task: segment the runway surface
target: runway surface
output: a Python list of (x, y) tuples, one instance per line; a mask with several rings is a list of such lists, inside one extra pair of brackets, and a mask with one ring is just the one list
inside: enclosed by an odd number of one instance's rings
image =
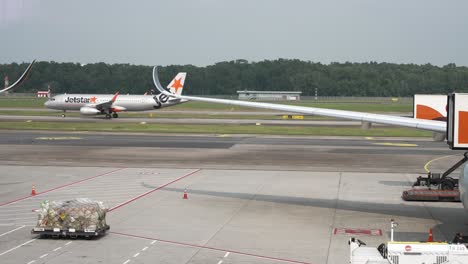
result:
[[(400, 199), (401, 192), (409, 187), (416, 177), (425, 173), (423, 166), (434, 158), (448, 156), (430, 164), (430, 170), (443, 170), (460, 158), (461, 152), (450, 152), (445, 144), (418, 139), (376, 138), (240, 136), (216, 135), (170, 135), (1, 131), (0, 136), (0, 258), (1, 263), (180, 263), (326, 263), (348, 263), (348, 236), (342, 232), (343, 228), (366, 229), (370, 233), (358, 237), (371, 246), (377, 246), (389, 238), (389, 220), (393, 217), (399, 224), (396, 235), (397, 240), (423, 240), (427, 238), (427, 232), (432, 226), (436, 240), (450, 240), (456, 232), (468, 233), (467, 216), (460, 203), (435, 203), (405, 202)], [(87, 197), (103, 201), (111, 209), (107, 216), (112, 231), (102, 238), (94, 240), (40, 239), (28, 233), (37, 220), (34, 211), (42, 200), (65, 199), (76, 197)], [(38, 195), (30, 196), (31, 184), (36, 184)], [(189, 200), (181, 199), (184, 188), (188, 190)]]
[[(110, 120), (106, 119), (102, 116), (74, 117), (67, 117), (63, 118), (59, 116), (24, 116), (0, 115), (0, 121), (28, 121), (51, 122), (87, 123), (142, 123), (140, 122), (163, 124), (222, 124), (231, 125), (235, 124), (240, 125), (254, 125), (260, 123), (264, 125), (284, 125), (307, 126), (358, 126), (362, 123), (357, 121), (335, 120), (277, 120), (255, 119), (225, 119), (207, 118), (209, 119), (201, 118), (144, 118), (124, 117), (114, 118)], [(372, 124), (375, 126), (383, 126), (378, 124)]]

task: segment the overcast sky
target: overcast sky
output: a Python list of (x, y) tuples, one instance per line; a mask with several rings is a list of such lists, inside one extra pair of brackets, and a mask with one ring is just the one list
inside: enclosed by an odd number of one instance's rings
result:
[(321, 63), (340, 62), (365, 62), (369, 61), (444, 65), (450, 63), (468, 66), (468, 0), (326, 0), (322, 1), (306, 0), (169, 0), (165, 1), (149, 0), (0, 0), (0, 63), (30, 61), (34, 58), (49, 61), (90, 63), (97, 62), (142, 64), (147, 65), (191, 64), (202, 66), (228, 60), (245, 59), (252, 61), (281, 58), (308, 60)]

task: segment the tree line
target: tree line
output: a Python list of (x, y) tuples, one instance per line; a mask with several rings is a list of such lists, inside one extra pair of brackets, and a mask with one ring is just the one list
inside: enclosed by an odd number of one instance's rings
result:
[[(188, 73), (183, 94), (194, 95), (235, 95), (237, 90), (302, 91), (302, 95), (311, 96), (318, 90), (319, 96), (379, 96), (406, 97), (417, 93), (442, 94), (453, 92), (468, 92), (468, 68), (451, 64), (443, 66), (407, 64), (379, 63), (375, 62), (361, 63), (336, 63), (324, 64), (307, 61), (283, 59), (254, 62), (244, 60), (226, 61), (203, 67), (191, 65), (170, 65), (159, 68), (159, 76), (163, 85), (167, 85), (177, 72), (184, 71)], [(151, 66), (97, 63), (83, 65), (76, 63), (59, 63), (53, 62), (36, 62), (28, 79), (17, 92), (30, 92), (34, 93), (38, 90), (46, 90), (49, 85), (54, 93), (111, 93), (115, 92), (141, 94), (153, 88)], [(27, 63), (13, 64), (0, 64), (0, 77), (9, 76), (10, 83), (15, 81), (27, 67)]]

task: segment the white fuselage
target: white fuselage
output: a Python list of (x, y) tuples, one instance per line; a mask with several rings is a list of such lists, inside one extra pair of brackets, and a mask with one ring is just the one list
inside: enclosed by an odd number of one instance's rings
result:
[[(93, 107), (100, 104), (108, 102), (115, 96), (111, 94), (61, 94), (53, 97), (44, 104), (47, 108), (51, 109), (67, 111), (79, 110), (83, 107)], [(159, 103), (161, 107), (165, 107), (176, 104), (186, 102), (186, 100), (171, 98), (165, 103), (158, 101), (158, 95), (119, 95), (112, 105), (119, 109), (122, 111), (140, 111), (153, 110), (159, 108)]]

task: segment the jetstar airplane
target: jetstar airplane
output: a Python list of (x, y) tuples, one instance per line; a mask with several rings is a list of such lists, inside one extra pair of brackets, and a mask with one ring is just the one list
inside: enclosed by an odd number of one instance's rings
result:
[[(79, 110), (82, 115), (95, 115), (104, 114), (108, 120), (112, 117), (117, 118), (118, 116), (118, 112), (129, 111), (144, 111), (158, 109), (162, 107), (167, 107), (186, 102), (187, 100), (177, 98), (173, 98), (161, 93), (156, 95), (147, 94), (143, 95), (119, 95), (116, 93), (115, 95), (109, 94), (63, 94), (54, 96), (47, 101), (44, 105), (50, 109), (61, 110), (65, 113), (67, 111)], [(172, 94), (181, 95), (185, 81), (186, 73), (178, 73), (175, 78), (171, 81), (167, 87), (171, 92)], [(61, 117), (65, 117), (64, 113)]]
[(5, 89), (0, 90), (0, 93), (3, 93), (10, 90), (18, 87), (24, 82), (28, 75), (32, 67), (35, 62), (35, 60), (33, 60), (28, 67), (27, 67), (25, 71), (16, 82), (9, 86), (4, 88)]
[[(364, 122), (377, 123), (426, 130), (438, 133), (447, 133), (447, 122), (443, 122), (436, 120), (432, 120), (376, 114), (341, 110), (327, 109), (266, 103), (210, 98), (178, 95), (164, 89), (159, 81), (157, 73), (157, 67), (153, 67), (153, 81), (155, 86), (161, 93), (173, 98), (184, 100), (197, 101), (250, 107), (305, 114), (331, 117), (354, 120)], [(455, 136), (457, 139), (458, 149), (468, 149), (468, 94), (458, 94), (458, 100), (452, 99), (458, 108), (455, 112), (456, 116), (453, 120), (458, 121), (456, 127), (449, 126), (448, 133), (451, 142)], [(468, 211), (468, 167), (465, 165), (462, 170), (459, 182), (460, 197), (466, 210)]]

